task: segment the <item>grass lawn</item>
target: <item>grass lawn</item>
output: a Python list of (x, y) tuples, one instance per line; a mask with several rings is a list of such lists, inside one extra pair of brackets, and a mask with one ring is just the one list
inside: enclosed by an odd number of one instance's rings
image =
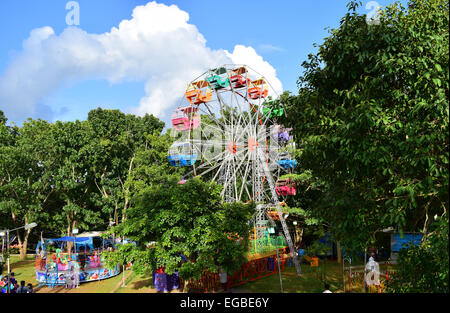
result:
[[(326, 275), (324, 275), (324, 264), (321, 260), (318, 267), (312, 267), (308, 264), (302, 264), (302, 275), (298, 276), (294, 267), (286, 266), (282, 274), (283, 291), (287, 293), (321, 293), (324, 289), (324, 278), (330, 285), (330, 291), (338, 293), (343, 292), (342, 271), (342, 264), (339, 264), (335, 261), (326, 261)], [(36, 291), (39, 293), (109, 293), (113, 292), (120, 293), (154, 293), (157, 291), (151, 288), (151, 277), (144, 277), (139, 275), (128, 269), (125, 273), (126, 278), (125, 282), (126, 286), (122, 288), (122, 283), (123, 277), (122, 273), (114, 277), (100, 281), (96, 281), (87, 283), (82, 283), (79, 288), (73, 289), (66, 289), (60, 286), (53, 288), (43, 287)], [(246, 293), (251, 292), (280, 293), (280, 283), (278, 273), (270, 276), (232, 288), (232, 292), (241, 292)], [(37, 289), (37, 283), (35, 279), (34, 256), (28, 256), (27, 261), (20, 261), (18, 256), (11, 256), (11, 272), (15, 272), (15, 276), (18, 281), (24, 280), (28, 283), (32, 283), (34, 288)], [(353, 285), (353, 292), (363, 292), (362, 284)], [(181, 291), (175, 290), (171, 292), (179, 292)]]
[[(35, 260), (34, 256), (27, 256), (27, 260), (23, 261), (19, 260), (19, 255), (11, 255), (10, 260), (10, 269), (11, 273), (14, 273), (14, 276), (20, 285), (20, 281), (25, 280), (26, 284), (31, 283), (33, 286), (33, 288), (36, 288), (38, 284), (35, 278)], [(5, 261), (3, 275), (7, 275), (7, 266)]]
[[(295, 267), (286, 266), (281, 275), (282, 279), (283, 291), (286, 293), (320, 293), (324, 291), (324, 285), (325, 281), (330, 284), (330, 290), (335, 293), (343, 293), (342, 264), (339, 264), (335, 261), (327, 261), (325, 265), (326, 269), (326, 275), (324, 275), (324, 264), (321, 260), (319, 263), (319, 267), (312, 267), (308, 264), (301, 264), (302, 275), (298, 277)], [(278, 273), (270, 276), (232, 288), (232, 292), (249, 292), (280, 293), (280, 281)], [(362, 292), (363, 290), (361, 285), (357, 286), (353, 285), (353, 290), (357, 292)]]

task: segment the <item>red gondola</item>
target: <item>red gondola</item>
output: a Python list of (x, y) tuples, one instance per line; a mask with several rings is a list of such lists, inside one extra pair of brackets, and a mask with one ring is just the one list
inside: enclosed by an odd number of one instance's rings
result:
[(233, 70), (231, 72), (235, 74), (230, 77), (230, 79), (233, 88), (237, 89), (240, 88), (248, 86), (251, 82), (251, 81), (247, 76), (247, 72), (244, 66)]

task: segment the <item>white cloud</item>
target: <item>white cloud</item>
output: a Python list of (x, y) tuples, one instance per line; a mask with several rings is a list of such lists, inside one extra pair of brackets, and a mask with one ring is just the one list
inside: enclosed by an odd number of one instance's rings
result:
[(281, 82), (277, 79), (275, 69), (258, 55), (253, 48), (237, 45), (232, 54), (224, 50), (212, 50), (206, 46), (206, 41), (195, 25), (189, 24), (189, 14), (181, 10), (175, 5), (168, 6), (154, 2), (134, 8), (131, 20), (123, 20), (118, 26), (103, 34), (90, 34), (77, 27), (69, 27), (57, 36), (51, 27), (44, 27), (32, 30), (29, 37), (23, 44), (23, 50), (9, 65), (0, 78), (0, 106), (10, 120), (21, 120), (26, 117), (39, 115), (37, 104), (41, 102), (59, 88), (68, 84), (87, 79), (105, 79), (113, 83), (119, 83), (124, 80), (139, 81), (146, 81), (145, 88), (146, 95), (141, 100), (138, 106), (128, 109), (133, 113), (141, 115), (148, 112), (161, 117), (173, 106), (183, 93), (186, 83), (210, 68), (230, 62), (247, 64), (266, 77), (279, 93), (282, 89)]
[(261, 44), (258, 46), (258, 50), (261, 52), (271, 53), (272, 52), (281, 52), (286, 51), (282, 48), (274, 45), (268, 44)]

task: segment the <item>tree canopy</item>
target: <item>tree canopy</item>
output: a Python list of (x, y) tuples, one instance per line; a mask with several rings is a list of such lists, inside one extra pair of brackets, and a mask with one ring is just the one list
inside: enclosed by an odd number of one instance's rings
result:
[(294, 128), (296, 142), (301, 149), (300, 164), (322, 182), (323, 197), (312, 206), (315, 212), (329, 222), (338, 238), (364, 247), (377, 231), (391, 226), (398, 230), (419, 231), (427, 232), (427, 227), (435, 214), (442, 215), (448, 208), (448, 123), (449, 117), (448, 86), (449, 82), (448, 61), (448, 1), (438, 0), (418, 0), (409, 2), (407, 10), (398, 4), (387, 7), (380, 15), (379, 23), (367, 23), (364, 15), (356, 14), (357, 2), (349, 2), (349, 12), (343, 18), (338, 29), (331, 30), (330, 35), (319, 47), (318, 53), (309, 55), (308, 61), (303, 62), (304, 74), (298, 79), (299, 95), (282, 95), (288, 113), (282, 123)]
[[(231, 203), (223, 203), (220, 194), (221, 188), (216, 183), (203, 181), (199, 178), (190, 179), (184, 185), (177, 184), (179, 178), (176, 174), (156, 184), (147, 186), (139, 194), (135, 200), (135, 205), (129, 209), (126, 220), (112, 230), (139, 243), (135, 247), (125, 246), (119, 247), (119, 254), (114, 252), (109, 254), (109, 263), (114, 264), (118, 261), (134, 259), (133, 267), (137, 272), (148, 273), (164, 265), (166, 273), (173, 273), (176, 269), (182, 278), (187, 279), (200, 277), (205, 269), (215, 273), (221, 268), (231, 273), (238, 269), (246, 259), (249, 231), (251, 226), (248, 222), (254, 211), (253, 204)], [(127, 259), (120, 254), (121, 251), (126, 251)]]
[[(6, 125), (6, 117), (2, 114), (0, 126), (0, 211), (2, 218), (2, 227), (16, 228), (32, 222), (38, 222), (39, 230), (50, 235), (71, 235), (74, 228), (82, 230), (95, 229), (104, 230), (113, 222), (117, 223), (125, 215), (130, 202), (130, 183), (127, 183), (131, 174), (136, 156), (157, 145), (166, 152), (169, 140), (168, 136), (159, 137), (164, 127), (164, 123), (151, 115), (140, 117), (123, 113), (117, 110), (104, 110), (99, 108), (90, 112), (87, 120), (83, 121), (50, 123), (39, 119), (25, 121), (21, 127)], [(25, 257), (30, 231), (17, 231), (22, 257)], [(164, 162), (154, 158), (149, 160), (150, 164)], [(163, 156), (160, 150), (151, 149), (159, 157)]]

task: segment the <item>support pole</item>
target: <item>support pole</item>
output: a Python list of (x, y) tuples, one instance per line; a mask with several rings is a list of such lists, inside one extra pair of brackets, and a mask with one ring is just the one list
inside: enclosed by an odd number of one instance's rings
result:
[(278, 268), (280, 283), (280, 287), (281, 293), (283, 293), (282, 278), (281, 276), (280, 263), (278, 251), (278, 237), (275, 238), (276, 242), (276, 250), (277, 260)]
[(302, 274), (300, 265), (297, 257), (295, 254), (295, 250), (284, 218), (278, 197), (275, 190), (275, 184), (271, 173), (267, 164), (266, 165), (266, 160), (263, 152), (258, 149), (257, 151), (259, 159), (263, 166), (264, 172), (270, 187), (272, 198), (275, 203), (285, 236), (287, 242), (290, 249), (290, 252), (296, 268), (297, 273), (299, 276)]
[(364, 293), (366, 293), (366, 270), (365, 268), (366, 264), (367, 248), (367, 246), (364, 251), (364, 261), (363, 270), (364, 276), (363, 274), (364, 282)]
[(7, 284), (7, 292), (9, 295), (10, 291), (10, 262), (9, 247), (10, 243), (9, 242), (9, 230), (7, 230), (7, 263), (7, 273), (8, 277)]
[(126, 287), (125, 280), (125, 265), (123, 265), (123, 280), (122, 287)]

